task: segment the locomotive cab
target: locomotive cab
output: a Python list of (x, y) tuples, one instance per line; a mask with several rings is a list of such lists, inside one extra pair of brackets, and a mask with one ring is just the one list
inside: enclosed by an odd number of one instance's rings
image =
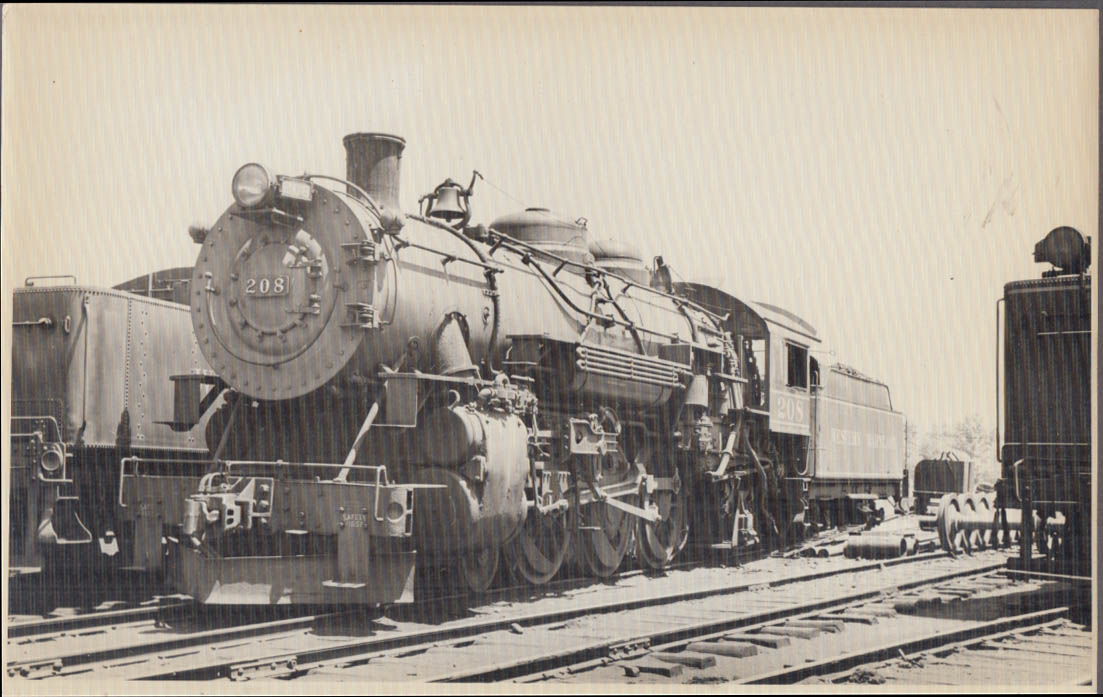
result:
[[(814, 354), (820, 351), (821, 341), (815, 328), (791, 312), (766, 303), (744, 301), (717, 289), (701, 284), (679, 284), (680, 292), (727, 318), (727, 329), (736, 339), (746, 381), (742, 425), (748, 437), (741, 444), (732, 470), (739, 480), (730, 499), (739, 503), (749, 513), (746, 521), (732, 520), (724, 543), (735, 544), (750, 524), (784, 541), (803, 535), (806, 530), (839, 524), (872, 515), (874, 501), (899, 498), (903, 459), (904, 419), (893, 407), (887, 386), (842, 365), (821, 366)], [(752, 541), (758, 536), (744, 533), (745, 538)]]

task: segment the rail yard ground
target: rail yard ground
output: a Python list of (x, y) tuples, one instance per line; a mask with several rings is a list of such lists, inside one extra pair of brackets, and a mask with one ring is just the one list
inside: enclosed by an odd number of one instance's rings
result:
[[(932, 686), (993, 684), (1005, 678), (1020, 686), (1088, 688), (1095, 668), (1090, 626), (1086, 626), (1091, 589), (1083, 583), (1007, 570), (1007, 550), (989, 550), (956, 559), (937, 550), (886, 560), (851, 559), (840, 553), (848, 532), (820, 537), (817, 548), (831, 550), (826, 558), (802, 556), (799, 549), (784, 555), (749, 555), (736, 564), (711, 556), (658, 575), (629, 571), (608, 582), (572, 577), (541, 588), (505, 584), (477, 598), (440, 592), (436, 598), (375, 612), (328, 607), (237, 610), (197, 607), (179, 596), (139, 593), (133, 584), (113, 602), (104, 596), (83, 597), (84, 607), (55, 607), (37, 614), (10, 615), (5, 659), (8, 681), (47, 680), (61, 690), (68, 681), (150, 679), (204, 681), (279, 680), (310, 684), (325, 680), (345, 687), (391, 681), (730, 685), (735, 684), (903, 684)], [(930, 538), (909, 516), (883, 523), (888, 533), (914, 534), (922, 543)], [(11, 607), (28, 609), (31, 583), (12, 584)]]

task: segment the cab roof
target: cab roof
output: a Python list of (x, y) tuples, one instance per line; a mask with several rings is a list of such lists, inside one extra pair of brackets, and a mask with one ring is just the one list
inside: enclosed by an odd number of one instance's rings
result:
[(749, 339), (766, 339), (774, 326), (784, 329), (786, 333), (799, 335), (813, 342), (821, 342), (816, 329), (810, 324), (788, 310), (770, 304), (755, 301), (745, 302), (725, 291), (704, 283), (680, 282), (675, 285), (675, 291), (679, 293), (719, 315), (727, 315), (730, 327), (733, 332), (737, 331)]

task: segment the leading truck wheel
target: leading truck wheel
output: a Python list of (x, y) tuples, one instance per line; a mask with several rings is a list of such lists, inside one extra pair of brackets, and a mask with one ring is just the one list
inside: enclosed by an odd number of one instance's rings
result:
[[(688, 538), (687, 498), (685, 487), (681, 482), (677, 472), (674, 476), (674, 490), (665, 489), (657, 491), (651, 496), (657, 507), (661, 519), (656, 524), (640, 518), (637, 528), (637, 553), (642, 564), (654, 570), (660, 570), (669, 566), (684, 547)], [(644, 497), (645, 508), (649, 501)]]
[(482, 550), (473, 551), (463, 555), (458, 563), (461, 577), (467, 590), (476, 593), (482, 593), (487, 591), (493, 582), (500, 562), (500, 553), (498, 547), (490, 547)]
[(570, 541), (570, 535), (566, 512), (562, 511), (542, 515), (538, 510), (533, 509), (528, 514), (521, 531), (506, 548), (512, 570), (523, 579), (534, 585), (541, 585), (551, 580), (560, 569), (566, 556)]

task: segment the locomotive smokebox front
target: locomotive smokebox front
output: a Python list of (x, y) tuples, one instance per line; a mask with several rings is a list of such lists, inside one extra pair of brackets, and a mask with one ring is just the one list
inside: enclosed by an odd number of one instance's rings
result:
[(401, 225), (398, 203), (400, 160), (405, 141), (393, 135), (359, 133), (345, 137), (349, 181), (366, 192), (376, 205), (366, 205), (353, 194), (325, 188), (306, 178), (274, 177), (261, 165), (247, 164), (236, 173), (232, 187), (235, 200), (206, 234), (193, 275), (192, 320), (201, 350), (214, 369), (235, 389), (261, 400), (289, 399), (310, 393), (343, 373), (366, 372), (390, 355), (362, 355), (365, 334), (386, 324), (382, 313), (393, 304), (394, 291), (383, 256), (383, 231)]

